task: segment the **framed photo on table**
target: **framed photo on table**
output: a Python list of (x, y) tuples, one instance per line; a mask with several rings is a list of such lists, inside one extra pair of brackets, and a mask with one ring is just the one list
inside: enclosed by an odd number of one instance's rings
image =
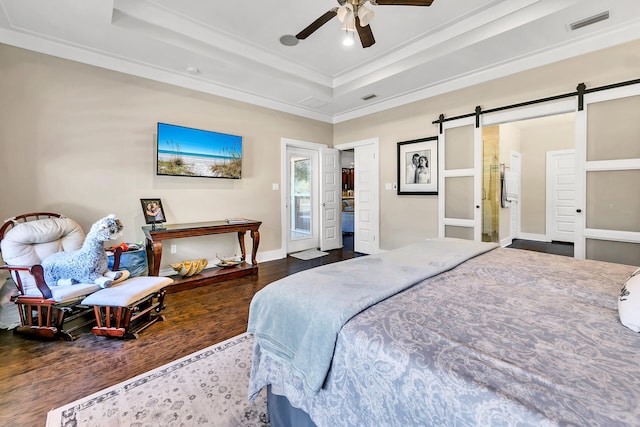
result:
[(397, 195), (438, 195), (438, 160), (437, 149), (438, 137), (428, 137), (409, 141), (397, 142)]
[(141, 205), (145, 220), (146, 224), (154, 224), (166, 222), (166, 217), (163, 209), (161, 200), (159, 198), (151, 199), (140, 199)]

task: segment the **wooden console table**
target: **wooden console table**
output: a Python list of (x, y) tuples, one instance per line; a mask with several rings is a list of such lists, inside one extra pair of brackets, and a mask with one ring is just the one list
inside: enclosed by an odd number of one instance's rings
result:
[[(200, 273), (190, 277), (170, 276), (175, 282), (167, 288), (168, 293), (192, 288), (217, 282), (224, 280), (258, 273), (258, 268), (256, 256), (260, 238), (258, 230), (262, 222), (249, 219), (247, 223), (230, 224), (225, 221), (219, 221), (185, 224), (175, 224), (165, 225), (161, 228), (149, 226), (142, 226), (146, 239), (146, 250), (149, 267), (149, 275), (155, 276), (159, 274), (163, 246), (162, 242), (166, 240), (236, 232), (240, 246), (242, 263), (236, 267), (230, 268), (207, 268)], [(253, 242), (252, 249), (251, 266), (245, 262), (246, 254), (244, 236), (249, 231)]]

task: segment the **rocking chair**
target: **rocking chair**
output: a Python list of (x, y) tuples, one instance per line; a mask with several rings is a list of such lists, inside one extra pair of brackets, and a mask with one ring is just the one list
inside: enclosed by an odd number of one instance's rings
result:
[[(119, 283), (120, 294), (129, 292), (130, 296), (122, 300), (127, 302), (106, 319), (99, 309), (103, 304), (98, 294), (107, 291), (105, 298), (114, 293), (114, 289), (101, 289), (99, 285), (91, 283), (62, 286), (48, 286), (44, 279), (44, 271), (40, 263), (51, 254), (62, 251), (72, 251), (80, 249), (86, 235), (76, 222), (57, 213), (31, 213), (8, 219), (0, 229), (0, 250), (6, 264), (0, 269), (9, 270), (18, 290), (18, 295), (13, 298), (18, 307), (21, 324), (14, 332), (49, 339), (57, 337), (73, 340), (75, 331), (98, 321), (99, 325), (93, 328), (93, 334), (130, 338), (138, 335), (130, 329), (130, 322), (137, 318), (131, 314), (139, 310), (140, 302), (144, 300), (144, 323), (138, 331), (163, 318), (151, 315), (152, 310), (158, 312), (163, 309), (164, 289), (173, 280), (165, 278), (135, 278)], [(118, 271), (122, 249), (116, 248), (112, 271)], [(92, 295), (94, 302), (90, 304), (85, 302)], [(133, 283), (127, 287), (127, 281)], [(155, 296), (157, 302), (151, 302)]]

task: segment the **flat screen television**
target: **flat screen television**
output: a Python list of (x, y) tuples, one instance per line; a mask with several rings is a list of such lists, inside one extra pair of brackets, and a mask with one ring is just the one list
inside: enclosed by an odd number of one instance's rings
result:
[(237, 179), (241, 179), (242, 159), (242, 137), (239, 136), (157, 122), (157, 162), (156, 166), (157, 175), (180, 176)]

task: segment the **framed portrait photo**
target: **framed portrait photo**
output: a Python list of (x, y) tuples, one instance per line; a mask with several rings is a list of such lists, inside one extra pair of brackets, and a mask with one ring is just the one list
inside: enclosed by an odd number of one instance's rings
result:
[(429, 137), (415, 140), (400, 142), (397, 143), (397, 175), (397, 195), (438, 195), (438, 154), (437, 156), (438, 141), (438, 137)]
[(163, 209), (161, 200), (158, 198), (150, 198), (148, 199), (140, 199), (141, 205), (145, 220), (146, 224), (154, 224), (166, 222), (166, 217)]

